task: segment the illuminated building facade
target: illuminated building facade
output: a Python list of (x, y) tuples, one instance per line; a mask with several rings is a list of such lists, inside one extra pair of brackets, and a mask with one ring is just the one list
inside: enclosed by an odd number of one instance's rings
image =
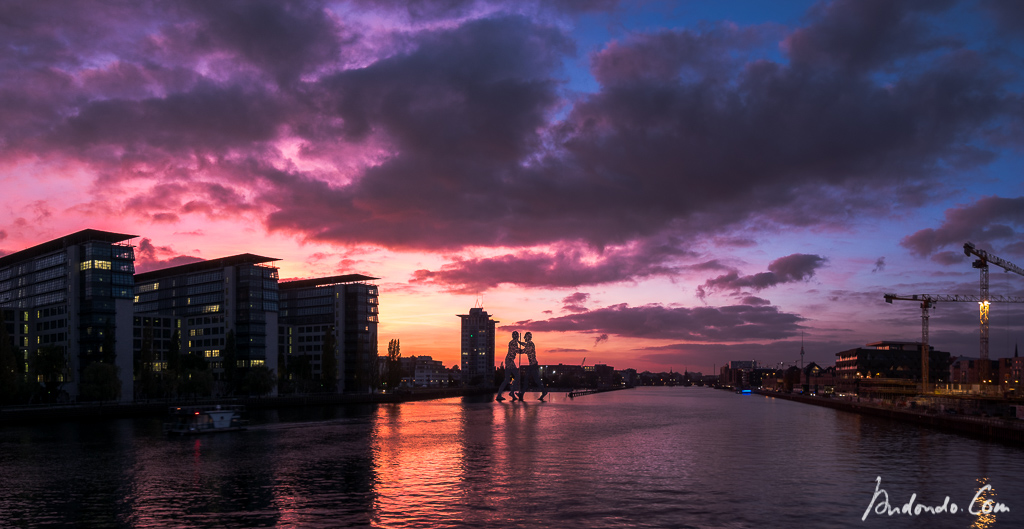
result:
[[(338, 276), (283, 282), (279, 284), (280, 294), (280, 319), (278, 345), (279, 356), (287, 363), (295, 361), (299, 356), (306, 356), (312, 367), (312, 375), (315, 380), (321, 380), (324, 354), (335, 354), (337, 362), (337, 392), (366, 393), (375, 389), (379, 379), (377, 353), (379, 310), (378, 287), (370, 282), (379, 278), (356, 274)], [(324, 351), (324, 340), (328, 333), (333, 334), (336, 347), (333, 352)]]
[[(133, 398), (132, 325), (132, 296), (134, 269), (134, 252), (128, 241), (136, 236), (87, 229), (22, 250), (0, 258), (0, 305), (6, 322), (13, 315), (16, 345), (24, 373), (28, 373), (30, 361), (41, 349), (63, 352), (66, 364), (55, 377), (61, 383), (59, 399), (78, 400), (82, 374), (90, 364), (100, 362), (116, 365), (121, 384), (120, 399), (127, 402)], [(45, 375), (36, 375), (40, 383)]]
[(139, 274), (135, 278), (135, 315), (141, 317), (167, 317), (180, 319), (181, 353), (199, 354), (209, 362), (216, 380), (222, 380), (224, 376), (223, 355), (228, 333), (234, 330), (238, 373), (242, 376), (252, 367), (261, 366), (277, 371), (278, 315), (279, 304), (278, 269), (271, 264), (278, 259), (249, 254), (233, 256), (197, 262)]
[(495, 368), (494, 364), (495, 346), (496, 337), (495, 332), (497, 322), (482, 308), (471, 308), (468, 315), (458, 315), (461, 319), (461, 372), (463, 385), (493, 385)]

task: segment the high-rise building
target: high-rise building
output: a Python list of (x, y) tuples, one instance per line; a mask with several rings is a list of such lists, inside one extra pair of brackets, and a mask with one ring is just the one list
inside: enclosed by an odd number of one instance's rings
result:
[(497, 321), (493, 320), (488, 313), (481, 308), (471, 308), (468, 315), (458, 315), (461, 319), (461, 368), (463, 385), (493, 385), (495, 367), (494, 363), (495, 347), (495, 325)]
[[(311, 373), (314, 380), (323, 380), (324, 354), (335, 354), (335, 387), (338, 392), (365, 393), (372, 391), (378, 383), (377, 338), (378, 312), (378, 288), (369, 282), (380, 278), (356, 274), (280, 282), (280, 301), (279, 352), (285, 363), (281, 369), (305, 356), (312, 368)], [(329, 333), (336, 343), (334, 351), (325, 351), (324, 342)]]
[(15, 339), (26, 373), (33, 357), (41, 350), (62, 354), (66, 363), (56, 374), (36, 374), (38, 382), (47, 377), (56, 378), (62, 392), (58, 397), (77, 400), (80, 395), (82, 375), (91, 364), (101, 362), (116, 365), (121, 384), (120, 399), (125, 401), (133, 399), (132, 322), (132, 297), (134, 266), (134, 248), (126, 242), (137, 236), (87, 229), (22, 250), (0, 258), (0, 308), (16, 319)]
[(165, 317), (180, 318), (181, 353), (201, 354), (212, 366), (215, 380), (224, 380), (225, 349), (228, 333), (234, 331), (237, 374), (240, 379), (250, 367), (263, 366), (277, 372), (278, 314), (279, 305), (278, 270), (271, 264), (278, 259), (249, 254), (233, 256), (197, 262), (139, 274), (135, 278), (135, 315), (142, 317)]

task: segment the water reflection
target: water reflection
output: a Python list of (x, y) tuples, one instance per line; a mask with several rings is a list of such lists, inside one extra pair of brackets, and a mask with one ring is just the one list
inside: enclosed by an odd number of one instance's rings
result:
[[(196, 438), (166, 439), (160, 435), (159, 421), (144, 420), (0, 430), (0, 526), (74, 525), (88, 527), (181, 525), (207, 527), (513, 527), (674, 526), (743, 528), (767, 526), (850, 527), (1024, 527), (1024, 463), (1019, 449), (872, 418), (763, 397), (745, 397), (701, 388), (653, 388), (594, 395), (574, 400), (555, 394), (547, 403), (450, 399), (394, 405), (298, 409), (254, 414), (250, 431)], [(916, 495), (919, 503), (938, 506), (947, 495), (964, 511), (955, 516), (862, 516), (879, 475), (895, 506)], [(1011, 512), (987, 512), (976, 518), (965, 513), (973, 495), (984, 487), (975, 509), (989, 501), (1006, 503)]]

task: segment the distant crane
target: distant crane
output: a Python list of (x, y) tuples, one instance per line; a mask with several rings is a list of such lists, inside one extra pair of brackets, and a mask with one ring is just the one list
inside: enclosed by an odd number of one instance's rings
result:
[(977, 249), (973, 243), (967, 241), (964, 245), (964, 253), (969, 257), (973, 255), (977, 257), (972, 266), (980, 270), (980, 298), (979, 302), (980, 320), (980, 349), (979, 354), (981, 362), (981, 372), (983, 381), (989, 380), (989, 305), (991, 301), (989, 293), (989, 283), (988, 264), (992, 263), (1002, 268), (1007, 272), (1012, 272), (1024, 277), (1024, 270), (1014, 264), (982, 250)]
[[(983, 326), (985, 334), (984, 342), (987, 346), (987, 307), (990, 302), (1007, 303), (1024, 303), (1024, 297), (998, 296), (988, 296), (954, 295), (938, 295), (930, 294), (910, 295), (884, 294), (885, 301), (891, 304), (893, 300), (920, 301), (922, 312), (922, 391), (927, 393), (929, 380), (929, 309), (934, 307), (936, 302), (977, 302), (984, 305), (983, 313), (986, 317)], [(987, 347), (983, 359), (987, 361)], [(987, 371), (983, 371), (983, 375), (987, 375)], [(983, 367), (988, 363), (982, 362)]]

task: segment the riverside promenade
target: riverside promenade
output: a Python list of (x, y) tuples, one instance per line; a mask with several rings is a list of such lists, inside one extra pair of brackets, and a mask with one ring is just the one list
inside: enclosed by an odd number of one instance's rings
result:
[(494, 388), (437, 388), (382, 394), (318, 394), (265, 397), (235, 397), (170, 400), (154, 399), (144, 402), (120, 403), (115, 402), (59, 405), (33, 405), (0, 407), (0, 425), (34, 424), (70, 421), (90, 421), (142, 417), (164, 417), (169, 407), (209, 404), (243, 405), (250, 409), (275, 409), (333, 405), (392, 403), (450, 398), (454, 397), (491, 396), (494, 392)]
[(833, 398), (813, 397), (760, 390), (752, 390), (756, 394), (836, 409), (838, 410), (912, 423), (947, 431), (1024, 447), (1024, 420), (921, 412), (908, 409), (870, 403), (849, 401), (841, 398)]

